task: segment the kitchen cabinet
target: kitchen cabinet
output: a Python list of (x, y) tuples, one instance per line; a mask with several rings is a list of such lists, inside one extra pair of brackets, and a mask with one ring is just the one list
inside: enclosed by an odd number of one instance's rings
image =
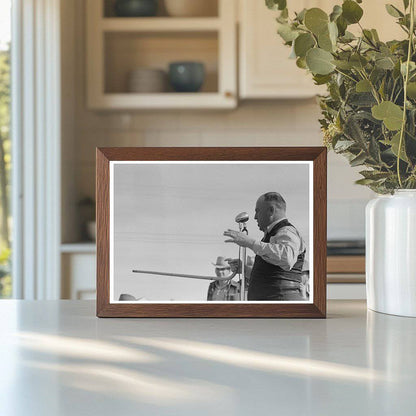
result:
[[(275, 18), (279, 12), (268, 10), (263, 1), (253, 0), (239, 0), (239, 94), (242, 99), (305, 98), (314, 97), (321, 89), (314, 85), (311, 75), (296, 66), (295, 60), (289, 58), (291, 50), (285, 45), (276, 31), (277, 27)], [(289, 2), (290, 11), (299, 11), (304, 8), (316, 6), (321, 8), (321, 2), (306, 0), (294, 0)]]
[(61, 244), (61, 251), (62, 255), (61, 258), (62, 290), (61, 299), (84, 300), (96, 299), (96, 266), (95, 243), (76, 243), (74, 244)]
[[(253, 0), (239, 0), (239, 95), (241, 99), (272, 99), (305, 98), (312, 97), (325, 91), (324, 87), (314, 86), (311, 75), (296, 66), (295, 60), (288, 58), (291, 52), (290, 48), (284, 45), (282, 40), (276, 32), (277, 26), (275, 18), (279, 12), (268, 10), (263, 1)], [(383, 4), (373, 1), (368, 1), (361, 4), (364, 10), (364, 15), (361, 23), (365, 28), (377, 28), (381, 40), (399, 39), (404, 37), (404, 33), (387, 12)], [(336, 0), (291, 0), (288, 4), (290, 15), (295, 11), (300, 11), (304, 8), (319, 7), (327, 12), (331, 11), (334, 4), (342, 3)], [(349, 26), (350, 31), (357, 33), (361, 30), (358, 25)], [(391, 3), (402, 9), (402, 0), (395, 0)]]
[[(234, 108), (237, 104), (237, 79), (236, 58), (237, 54), (236, 35), (236, 10), (234, 1), (226, 0), (206, 0), (217, 2), (217, 16), (199, 17), (170, 17), (162, 14), (156, 17), (116, 17), (112, 11), (114, 2), (106, 0), (88, 0), (86, 4), (87, 10), (87, 104), (89, 109), (123, 109), (160, 108), (180, 109)], [(150, 93), (142, 93), (128, 92), (127, 81), (130, 71), (146, 68), (168, 71), (169, 63), (177, 61), (196, 61), (204, 63), (206, 75), (201, 92), (179, 93), (166, 88), (166, 92)]]
[[(74, 244), (64, 244), (61, 246), (62, 260), (62, 299), (82, 300), (96, 299), (96, 263), (95, 244), (91, 243), (76, 243)], [(327, 289), (327, 293), (328, 299), (366, 299), (364, 260), (362, 256), (350, 257), (340, 256), (338, 257), (328, 257), (327, 268), (328, 273), (327, 278), (328, 282)]]

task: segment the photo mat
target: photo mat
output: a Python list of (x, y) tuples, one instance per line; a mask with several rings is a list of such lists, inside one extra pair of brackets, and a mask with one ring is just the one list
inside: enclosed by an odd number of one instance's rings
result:
[[(110, 161), (110, 269), (110, 303), (299, 303), (313, 303), (313, 161), (188, 161)], [(241, 249), (235, 244), (225, 242), (224, 231), (229, 229), (238, 230), (240, 225), (234, 221), (238, 214), (246, 212), (249, 218), (246, 225), (249, 236), (259, 241), (265, 236), (254, 219), (256, 202), (263, 194), (277, 191), (286, 201), (287, 218), (301, 235), (305, 249), (305, 260), (303, 264), (303, 285), (304, 295), (302, 300), (247, 300), (247, 289), (249, 285), (249, 264), (244, 273), (237, 274), (227, 282), (213, 280), (219, 271), (215, 264), (220, 257), (224, 266), (228, 265), (224, 259), (241, 259)], [(246, 263), (254, 263), (255, 253), (246, 248)], [(246, 275), (242, 289), (242, 274)]]

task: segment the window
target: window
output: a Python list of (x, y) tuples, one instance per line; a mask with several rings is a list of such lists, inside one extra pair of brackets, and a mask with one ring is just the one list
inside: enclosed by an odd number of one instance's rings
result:
[(0, 298), (9, 298), (12, 294), (11, 267), (10, 261), (11, 257), (11, 249), (10, 228), (11, 224), (10, 207), (11, 148), (10, 125), (10, 81), (11, 77), (10, 64), (11, 24), (11, 0), (0, 0)]

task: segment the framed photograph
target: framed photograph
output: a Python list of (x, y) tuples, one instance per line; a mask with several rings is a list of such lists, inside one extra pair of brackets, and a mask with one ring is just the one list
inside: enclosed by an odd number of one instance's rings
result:
[(326, 151), (324, 147), (159, 148), (97, 148), (97, 317), (295, 317), (322, 318), (326, 317)]

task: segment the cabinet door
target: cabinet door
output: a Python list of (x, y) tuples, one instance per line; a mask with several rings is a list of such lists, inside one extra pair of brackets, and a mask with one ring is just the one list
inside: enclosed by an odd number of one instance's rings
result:
[[(289, 58), (290, 50), (276, 33), (277, 26), (275, 18), (279, 13), (266, 8), (264, 0), (239, 0), (240, 34), (240, 49), (239, 86), (241, 98), (301, 98), (310, 97), (324, 91), (314, 85), (310, 75), (297, 67), (294, 60)], [(361, 23), (365, 28), (377, 28), (380, 38), (384, 41), (404, 38), (404, 33), (395, 22), (394, 18), (388, 15), (384, 3), (376, 1), (368, 1), (361, 4), (364, 10), (364, 15)], [(341, 4), (340, 0), (292, 0), (288, 2), (290, 13), (300, 11), (304, 8), (319, 7), (327, 12), (331, 11), (334, 4)], [(393, 0), (388, 2), (402, 9), (402, 0)], [(349, 30), (359, 35), (360, 29), (358, 25), (352, 25)]]
[[(304, 98), (316, 95), (319, 90), (314, 84), (310, 75), (296, 66), (295, 60), (289, 58), (291, 49), (284, 45), (280, 37), (276, 32), (277, 26), (275, 18), (279, 13), (268, 9), (263, 0), (239, 0), (240, 23), (239, 28), (240, 35), (239, 54), (239, 86), (240, 98)], [(306, 7), (312, 7), (311, 2), (317, 7), (317, 1), (313, 2), (306, 0), (291, 0), (290, 5), (290, 12), (299, 11)]]

